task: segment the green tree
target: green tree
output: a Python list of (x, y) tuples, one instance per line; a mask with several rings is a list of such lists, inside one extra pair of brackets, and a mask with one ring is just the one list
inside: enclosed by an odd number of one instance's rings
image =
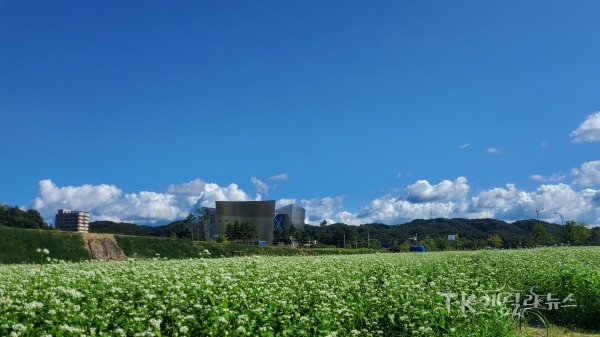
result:
[(242, 227), (239, 221), (237, 219), (232, 225), (230, 222), (227, 226), (226, 231), (226, 236), (229, 241), (233, 241), (237, 242), (243, 239), (242, 231)]
[(582, 243), (589, 238), (591, 234), (591, 230), (587, 227), (587, 223), (585, 222), (578, 222), (575, 227), (575, 231), (577, 240), (578, 243)]
[(202, 227), (204, 231), (205, 235), (205, 241), (209, 241), (211, 240), (210, 235), (210, 231), (209, 229), (210, 223), (214, 222), (214, 218), (213, 214), (209, 209), (205, 208), (200, 214), (198, 218), (199, 228), (198, 227), (199, 231), (201, 226)]
[(227, 239), (227, 240), (232, 241), (236, 240), (235, 239), (234, 229), (234, 225), (230, 223), (228, 223), (226, 228), (225, 235)]
[(532, 231), (529, 237), (530, 244), (533, 246), (545, 246), (554, 244), (554, 239), (552, 235), (547, 232), (546, 228), (539, 223), (535, 223)]
[(194, 239), (195, 225), (197, 222), (196, 218), (193, 214), (189, 213), (185, 220), (186, 228), (188, 228), (191, 234), (192, 242)]
[(305, 244), (308, 243), (308, 234), (302, 229), (301, 228), (291, 224), (290, 229), (290, 235), (293, 236), (296, 241), (301, 244)]
[(257, 226), (245, 220), (241, 223), (240, 228), (241, 235), (240, 235), (242, 240), (247, 242), (252, 241), (258, 237), (258, 230)]
[(591, 234), (591, 230), (587, 227), (587, 223), (583, 222), (576, 222), (571, 220), (565, 222), (563, 229), (563, 241), (566, 243), (574, 244), (579, 244), (589, 238)]
[(502, 245), (502, 238), (497, 234), (492, 234), (488, 239), (489, 244), (495, 248), (500, 248)]
[(279, 242), (284, 242), (283, 235), (283, 230), (279, 228), (278, 228), (273, 231), (273, 245), (275, 245)]
[(563, 242), (571, 244), (574, 244), (576, 241), (574, 227), (575, 229), (575, 221), (568, 220), (570, 221), (566, 221), (564, 225), (562, 235), (563, 233)]
[(226, 235), (225, 235), (222, 233), (221, 232), (218, 236), (217, 240), (215, 241), (218, 243), (227, 243), (228, 241)]
[(420, 245), (424, 246), (426, 251), (431, 251), (429, 252), (438, 251), (438, 248), (434, 239), (428, 237), (422, 240), (419, 240), (419, 245)]

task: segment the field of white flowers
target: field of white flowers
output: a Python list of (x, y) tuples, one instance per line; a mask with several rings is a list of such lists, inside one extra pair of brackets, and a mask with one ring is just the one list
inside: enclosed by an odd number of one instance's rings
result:
[[(0, 265), (0, 336), (445, 336), (516, 336), (515, 315), (537, 300), (537, 310), (554, 322), (594, 326), (600, 316), (600, 248), (548, 248), (511, 251), (452, 252), (416, 254), (377, 254), (346, 256), (262, 257), (176, 260), (161, 259), (115, 263), (49, 263), (34, 265)], [(505, 294), (513, 294), (512, 301), (501, 300), (494, 288)], [(534, 293), (544, 295), (523, 303), (532, 288)], [(525, 288), (518, 300), (513, 295)]]

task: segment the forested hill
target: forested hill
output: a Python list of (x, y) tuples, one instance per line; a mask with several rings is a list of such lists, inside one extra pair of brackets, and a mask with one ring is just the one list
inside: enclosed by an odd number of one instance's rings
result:
[(4, 203), (0, 203), (0, 226), (33, 229), (52, 229), (52, 227), (45, 223), (42, 217), (38, 211), (34, 209), (23, 210), (16, 206), (11, 207)]
[(191, 237), (189, 229), (186, 225), (185, 221), (179, 220), (166, 225), (158, 226), (137, 225), (132, 223), (126, 223), (122, 222), (118, 223), (110, 221), (94, 221), (89, 223), (89, 233), (101, 233), (127, 235), (163, 237), (170, 237), (175, 236), (179, 238), (187, 238)]
[[(466, 249), (475, 249), (490, 246), (490, 238), (494, 236), (500, 237), (500, 247), (513, 248), (540, 245), (551, 245), (563, 242), (563, 226), (533, 219), (517, 221), (510, 223), (501, 220), (491, 219), (454, 219), (439, 218), (435, 219), (417, 219), (401, 225), (367, 224), (356, 226), (350, 226), (342, 223), (320, 226), (305, 225), (304, 231), (297, 230), (293, 232), (279, 233), (281, 237), (287, 238), (294, 235), (301, 243), (316, 239), (320, 244), (342, 247), (345, 239), (346, 246), (365, 247), (388, 243), (392, 245), (408, 244), (408, 238), (417, 235), (420, 243), (439, 249), (446, 249), (446, 245), (457, 244)], [(90, 222), (90, 232), (145, 236), (191, 238), (189, 226), (183, 221), (176, 221), (167, 225), (154, 227), (148, 226), (140, 226), (130, 223), (116, 223), (108, 221)], [(598, 228), (590, 230), (590, 236), (577, 244), (600, 244)], [(536, 244), (532, 238), (535, 223), (539, 224), (538, 231), (543, 231)], [(458, 242), (453, 243), (447, 242), (447, 235), (458, 235)]]
[(562, 237), (562, 226), (534, 219), (517, 221), (510, 223), (501, 220), (491, 219), (454, 219), (438, 218), (436, 219), (417, 219), (401, 225), (367, 224), (356, 227), (338, 223), (321, 227), (306, 225), (304, 230), (311, 238), (323, 243), (337, 245), (344, 240), (344, 233), (346, 238), (346, 243), (350, 242), (354, 244), (355, 236), (359, 242), (374, 239), (379, 242), (385, 242), (393, 244), (401, 244), (407, 242), (408, 238), (417, 235), (419, 242), (428, 239), (437, 241), (438, 246), (443, 246), (447, 241), (447, 235), (457, 235), (465, 248), (475, 248), (489, 246), (489, 238), (495, 234), (501, 237), (503, 247), (518, 247), (520, 241), (522, 246), (530, 246), (530, 236), (535, 223), (539, 223), (552, 237), (552, 241), (559, 243)]
[[(355, 246), (359, 247), (376, 246), (382, 243), (397, 245), (407, 244), (408, 238), (417, 235), (421, 244), (445, 250), (447, 245), (456, 244), (467, 249), (474, 249), (490, 246), (490, 239), (495, 236), (500, 238), (500, 247), (509, 248), (556, 244), (569, 241), (563, 237), (563, 226), (533, 219), (517, 221), (510, 223), (494, 219), (456, 219), (437, 218), (435, 219), (416, 219), (408, 223), (397, 225), (373, 224), (365, 224), (358, 226), (350, 226), (342, 223), (328, 224), (321, 226), (306, 225), (303, 231), (279, 233), (284, 238), (294, 237), (302, 243), (312, 239), (323, 245), (343, 247), (345, 238), (346, 247)], [(191, 238), (190, 227), (183, 219), (161, 226), (150, 226), (131, 223), (104, 221), (90, 222), (90, 232), (143, 236)], [(25, 210), (0, 203), (0, 226), (15, 227), (34, 229), (54, 229), (45, 223), (39, 213), (34, 209)], [(598, 227), (588, 230), (588, 235), (576, 244), (585, 244), (600, 245), (600, 232)], [(457, 243), (447, 242), (447, 235), (457, 235), (459, 239)], [(538, 223), (537, 240), (532, 239), (537, 234), (533, 226)], [(195, 237), (202, 236), (198, 232)]]

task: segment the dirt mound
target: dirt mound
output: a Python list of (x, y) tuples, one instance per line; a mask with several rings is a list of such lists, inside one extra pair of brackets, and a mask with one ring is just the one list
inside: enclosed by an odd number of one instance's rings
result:
[(90, 251), (91, 256), (93, 261), (121, 261), (127, 258), (121, 249), (119, 248), (114, 239), (111, 235), (88, 235), (83, 239), (87, 239), (88, 247)]

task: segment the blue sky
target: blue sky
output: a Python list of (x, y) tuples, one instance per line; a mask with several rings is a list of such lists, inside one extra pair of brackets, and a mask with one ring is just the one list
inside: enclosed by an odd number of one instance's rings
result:
[(600, 1), (490, 1), (288, 2), (122, 2), (0, 1), (0, 202), (35, 208), (49, 221), (58, 208), (90, 210), (93, 218), (159, 224), (180, 218), (199, 205), (213, 206), (215, 200), (277, 200), (279, 206), (292, 201), (307, 209), (307, 222), (340, 221), (351, 224), (378, 222), (393, 224), (428, 217), (492, 217), (511, 221), (536, 217), (535, 209), (544, 208), (539, 218), (560, 223), (556, 211), (568, 219), (600, 224), (600, 38)]

